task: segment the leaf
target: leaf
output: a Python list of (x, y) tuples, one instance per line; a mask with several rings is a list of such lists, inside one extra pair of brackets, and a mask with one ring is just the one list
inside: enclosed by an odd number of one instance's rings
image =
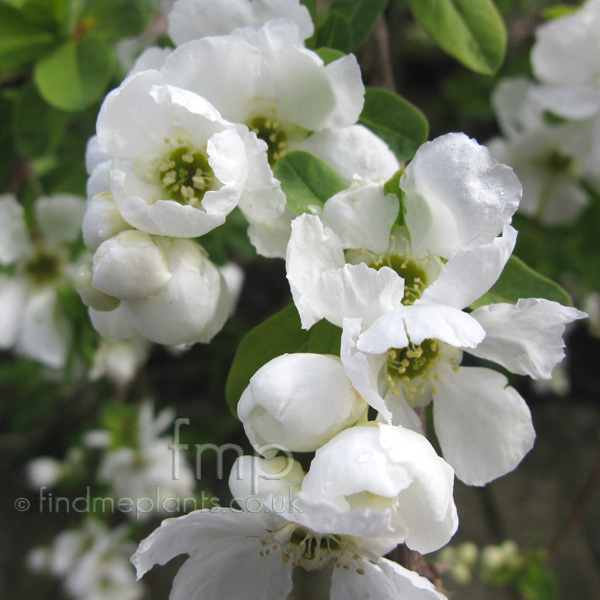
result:
[(0, 71), (7, 71), (36, 58), (49, 49), (55, 42), (54, 35), (28, 21), (20, 11), (0, 3)]
[(308, 153), (297, 151), (290, 153), (279, 159), (275, 165), (274, 172), (275, 177), (280, 180), (282, 188), (287, 198), (287, 207), (297, 215), (307, 212), (312, 213), (319, 211), (326, 200), (346, 188), (338, 173), (323, 161)]
[(13, 133), (16, 147), (20, 154), (29, 159), (43, 156), (50, 153), (56, 149), (62, 140), (68, 120), (68, 114), (52, 107), (41, 98), (34, 85), (30, 82), (20, 92), (15, 104), (13, 126)]
[(345, 53), (351, 52), (352, 46), (352, 27), (349, 19), (342, 14), (330, 12), (322, 26), (318, 28), (316, 36), (317, 47), (327, 47), (339, 50)]
[(379, 16), (386, 7), (388, 0), (333, 0), (331, 10), (345, 15), (350, 21), (352, 32), (352, 49), (355, 49), (363, 45), (366, 41), (376, 23)]
[(346, 55), (339, 50), (331, 48), (323, 47), (315, 51), (318, 56), (323, 60), (326, 65)]
[(92, 29), (95, 35), (111, 41), (137, 35), (144, 30), (152, 18), (158, 11), (158, 0), (91, 0), (87, 9), (84, 20), (88, 28)]
[(558, 284), (533, 270), (521, 260), (515, 256), (511, 256), (499, 279), (491, 289), (471, 306), (472, 309), (492, 303), (515, 303), (521, 298), (543, 298), (558, 302), (566, 306), (572, 306), (572, 301), (568, 293)]
[(294, 305), (291, 304), (249, 332), (242, 340), (238, 348), (228, 376), (225, 393), (230, 408), (235, 415), (238, 401), (254, 373), (269, 361), (285, 353), (309, 352), (339, 355), (341, 329), (325, 321), (315, 324), (310, 331), (301, 329), (300, 318)]
[(387, 143), (400, 161), (406, 161), (413, 157), (419, 147), (428, 139), (428, 122), (419, 109), (401, 97), (387, 90), (379, 88), (367, 88), (365, 95), (365, 103), (359, 121)]
[(87, 36), (77, 41), (69, 41), (64, 44), (38, 62), (35, 69), (34, 78), (38, 90), (48, 103), (57, 108), (68, 111), (75, 111), (87, 108), (103, 94), (112, 76), (114, 68), (114, 57), (111, 48), (104, 42), (91, 36)]
[(506, 49), (506, 31), (501, 17), (492, 0), (407, 0), (414, 16), (423, 28), (443, 50), (474, 71), (490, 75), (496, 72), (503, 61)]

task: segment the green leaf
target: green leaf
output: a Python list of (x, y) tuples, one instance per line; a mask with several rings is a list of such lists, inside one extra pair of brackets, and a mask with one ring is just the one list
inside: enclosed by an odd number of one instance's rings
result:
[(158, 11), (158, 0), (91, 0), (85, 15), (84, 21), (87, 27), (93, 30), (94, 34), (108, 40), (114, 40), (134, 36), (142, 32)]
[(317, 29), (316, 41), (318, 47), (327, 47), (339, 50), (345, 53), (350, 52), (353, 46), (352, 37), (352, 27), (349, 19), (342, 14), (331, 12), (328, 15), (324, 23)]
[(405, 193), (400, 186), (400, 180), (404, 172), (404, 168), (400, 168), (384, 185), (384, 194), (393, 194), (399, 199), (399, 212), (394, 225), (397, 226), (401, 226), (405, 224), (405, 218), (406, 208), (404, 200)]
[(415, 17), (423, 28), (443, 50), (474, 71), (490, 75), (496, 72), (503, 62), (506, 49), (506, 31), (501, 17), (492, 0), (407, 0)]
[(568, 293), (556, 283), (533, 270), (521, 260), (515, 256), (511, 256), (504, 270), (495, 285), (483, 296), (470, 307), (474, 309), (481, 306), (493, 303), (515, 303), (521, 298), (543, 298), (561, 303), (566, 306), (572, 306), (572, 301)]
[(346, 55), (339, 50), (331, 48), (324, 47), (316, 50), (316, 54), (323, 60), (326, 65)]
[(346, 187), (337, 173), (323, 161), (308, 153), (297, 151), (287, 154), (276, 162), (274, 169), (274, 176), (280, 180), (282, 188), (287, 198), (287, 207), (297, 215), (307, 212), (313, 213), (321, 209), (325, 201)]
[(36, 58), (49, 49), (55, 42), (54, 35), (28, 21), (20, 11), (0, 3), (0, 71), (7, 71)]
[(37, 63), (34, 75), (35, 82), (40, 93), (50, 104), (57, 108), (68, 111), (75, 111), (84, 109), (100, 98), (105, 91), (113, 73), (114, 67), (114, 57), (111, 48), (104, 42), (88, 35), (78, 41), (70, 41), (62, 45), (52, 53), (46, 56)]
[(378, 88), (367, 88), (365, 95), (365, 103), (359, 121), (387, 143), (400, 161), (406, 161), (413, 157), (419, 147), (428, 139), (428, 124), (426, 119), (419, 109), (401, 97), (387, 90)]
[(32, 82), (29, 82), (20, 92), (15, 105), (13, 125), (13, 131), (16, 147), (20, 154), (29, 159), (36, 158), (53, 152), (58, 146), (63, 138), (68, 120), (68, 114), (52, 107), (41, 98)]
[(291, 304), (249, 332), (242, 340), (238, 348), (228, 376), (225, 393), (230, 408), (235, 415), (238, 401), (254, 373), (270, 360), (287, 353), (308, 352), (339, 355), (341, 335), (341, 329), (327, 322), (322, 321), (316, 324), (308, 331), (301, 329), (300, 318), (294, 305)]
[(350, 21), (352, 32), (352, 48), (356, 49), (364, 44), (376, 23), (379, 16), (386, 7), (388, 0), (333, 0), (331, 10), (345, 15)]

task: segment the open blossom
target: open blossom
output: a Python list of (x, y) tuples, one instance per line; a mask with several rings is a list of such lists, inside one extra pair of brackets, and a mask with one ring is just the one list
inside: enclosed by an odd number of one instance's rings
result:
[(60, 310), (56, 287), (71, 278), (74, 267), (69, 264), (68, 244), (75, 241), (80, 235), (80, 224), (85, 204), (81, 198), (62, 194), (38, 199), (35, 204), (35, 213), (40, 235), (31, 238), (27, 229), (23, 208), (12, 195), (0, 196), (0, 266), (12, 268), (12, 274), (0, 274), (0, 348), (14, 348), (16, 353), (31, 357), (50, 367), (59, 368), (64, 366), (72, 333), (67, 318)]
[(110, 530), (98, 520), (87, 518), (81, 528), (64, 531), (55, 538), (51, 546), (47, 548), (36, 548), (30, 552), (27, 560), (30, 568), (35, 571), (48, 573), (62, 580), (62, 585), (69, 596), (75, 600), (107, 600), (118, 598), (125, 600), (136, 600), (142, 596), (144, 591), (143, 587), (136, 583), (134, 574), (128, 562), (127, 558), (135, 546), (126, 536), (126, 527), (120, 527)]
[(413, 409), (434, 402), (435, 427), (444, 456), (464, 482), (480, 486), (514, 468), (533, 445), (534, 435), (529, 409), (504, 376), (489, 369), (460, 366), (463, 350), (495, 362), (516, 373), (550, 379), (553, 366), (563, 358), (564, 324), (584, 316), (582, 312), (542, 299), (523, 299), (515, 305), (502, 303), (479, 307), (469, 314), (463, 311), (486, 293), (499, 277), (514, 247), (517, 232), (508, 224), (519, 202), (520, 186), (511, 170), (493, 160), (485, 148), (459, 134), (448, 134), (422, 147), (399, 180), (406, 208), (405, 227), (393, 227), (399, 206), (394, 195), (384, 195), (382, 187), (365, 181), (325, 202), (322, 221), (317, 216), (304, 215), (295, 220), (287, 258), (288, 279), (305, 328), (323, 317), (344, 328), (340, 355), (352, 384), (383, 419), (419, 430), (419, 420)]
[[(192, 497), (194, 488), (194, 476), (188, 465), (182, 461), (174, 467), (173, 452), (168, 448), (171, 441), (167, 436), (161, 436), (174, 419), (173, 410), (165, 409), (155, 416), (151, 404), (147, 402), (141, 405), (135, 436), (131, 441), (131, 447), (119, 447), (115, 449), (106, 449), (99, 466), (98, 476), (99, 480), (108, 484), (116, 497), (131, 499), (135, 505), (136, 499), (144, 498), (157, 499), (156, 509), (170, 510), (169, 498)], [(132, 512), (126, 514), (132, 518), (145, 519), (151, 517), (151, 512)], [(105, 445), (111, 443), (110, 436), (106, 435), (102, 441)], [(100, 432), (94, 432), (94, 438), (100, 438)]]
[(304, 353), (282, 355), (267, 363), (253, 375), (238, 404), (238, 415), (244, 426), (247, 435), (253, 445), (258, 448), (267, 444), (277, 444), (291, 451), (315, 451), (342, 430), (354, 424), (361, 418), (365, 417), (368, 406), (352, 386), (339, 359), (332, 356)]
[(178, 45), (207, 36), (230, 34), (235, 28), (246, 27), (258, 29), (271, 19), (290, 19), (296, 23), (301, 37), (300, 41), (312, 36), (314, 28), (308, 9), (297, 0), (230, 0), (226, 3), (219, 0), (177, 0), (169, 14), (169, 34), (172, 40)]
[[(207, 37), (184, 44), (171, 53), (160, 70), (168, 83), (194, 92), (210, 101), (225, 119), (246, 126), (267, 144), (269, 162), (272, 166), (285, 153), (295, 150), (310, 152), (328, 163), (349, 183), (354, 174), (387, 179), (398, 169), (398, 162), (386, 144), (362, 125), (355, 125), (363, 106), (364, 89), (357, 61), (351, 54), (325, 65), (319, 56), (302, 45), (297, 24), (291, 21), (268, 21), (258, 30), (246, 28), (237, 30), (232, 35)], [(267, 205), (264, 197), (257, 194), (254, 202), (240, 202), (240, 208), (250, 223), (249, 236), (259, 253), (268, 256), (283, 256), (289, 233), (290, 213), (284, 210), (284, 201), (279, 207)]]
[[(284, 600), (292, 590), (292, 571), (296, 566), (309, 571), (327, 568), (332, 568), (331, 598), (341, 600), (369, 597), (388, 598), (406, 597), (418, 600), (444, 600), (430, 582), (381, 556), (396, 545), (387, 538), (373, 537), (373, 519), (377, 521), (376, 515), (366, 510), (357, 512), (353, 519), (357, 528), (367, 532), (366, 537), (336, 533), (334, 524), (329, 531), (316, 532), (308, 526), (294, 522), (294, 516), (301, 514), (310, 519), (308, 513), (296, 511), (294, 502), (304, 475), (299, 463), (292, 462), (291, 469), (283, 469), (287, 459), (276, 458), (269, 461), (243, 456), (234, 467), (230, 479), (231, 492), (244, 510), (218, 509), (197, 511), (176, 519), (168, 519), (140, 545), (132, 560), (140, 577), (155, 564), (164, 564), (179, 554), (187, 553), (189, 557), (179, 571), (173, 583), (172, 598), (193, 596), (207, 600), (247, 598), (251, 600), (278, 598)], [(263, 476), (258, 493), (251, 491), (253, 474), (258, 466)], [(231, 563), (236, 565), (236, 577), (231, 577)]]
[(266, 146), (246, 129), (224, 121), (218, 111), (205, 99), (192, 92), (167, 85), (158, 71), (144, 71), (131, 77), (106, 97), (99, 115), (97, 129), (99, 150), (112, 158), (109, 174), (111, 192), (121, 215), (131, 226), (151, 234), (178, 237), (198, 237), (224, 223), (226, 217), (237, 205), (254, 204), (256, 194), (260, 195), (264, 210), (272, 210), (275, 217), (283, 211), (284, 197), (276, 181), (272, 179), (267, 163)]
[(498, 137), (487, 142), (491, 154), (498, 160), (513, 167), (523, 186), (523, 195), (518, 212), (539, 218), (545, 224), (556, 224), (574, 217), (588, 204), (588, 197), (580, 183), (581, 178), (597, 177), (594, 155), (594, 140), (587, 123), (571, 121), (551, 124), (544, 118), (543, 107), (531, 99), (529, 95), (534, 83), (524, 78), (505, 79), (494, 92), (492, 99), (504, 137)]

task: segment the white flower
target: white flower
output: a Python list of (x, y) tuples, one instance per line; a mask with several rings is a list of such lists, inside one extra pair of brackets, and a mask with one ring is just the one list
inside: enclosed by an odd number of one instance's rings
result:
[(314, 29), (308, 9), (297, 0), (230, 0), (224, 3), (220, 0), (178, 0), (174, 5), (169, 15), (169, 34), (172, 40), (178, 45), (207, 36), (230, 34), (235, 28), (246, 27), (258, 29), (264, 25), (267, 21), (275, 19), (291, 19), (298, 28), (298, 43), (312, 36)]
[(339, 432), (355, 423), (366, 414), (368, 406), (352, 386), (346, 375), (341, 361), (336, 357), (316, 354), (299, 353), (280, 356), (268, 362), (253, 375), (238, 404), (238, 415), (252, 444), (257, 448), (269, 444), (277, 444), (289, 450), (303, 452), (316, 450)]
[(93, 358), (93, 363), (89, 372), (90, 379), (95, 380), (105, 376), (117, 385), (123, 385), (132, 381), (139, 369), (147, 360), (150, 350), (150, 343), (139, 336), (133, 339), (101, 339)]
[[(246, 497), (246, 484), (236, 485), (235, 465), (230, 480), (233, 494), (246, 510), (220, 509), (197, 511), (176, 519), (168, 519), (146, 539), (142, 541), (132, 560), (140, 578), (155, 564), (164, 564), (179, 554), (187, 553), (189, 557), (179, 571), (173, 583), (171, 598), (200, 598), (207, 600), (247, 598), (251, 600), (286, 599), (292, 590), (292, 573), (294, 566), (310, 570), (332, 568), (331, 599), (336, 600), (356, 600), (367, 597), (375, 597), (383, 600), (404, 597), (416, 600), (444, 600), (429, 581), (381, 557), (383, 552), (391, 549), (389, 541), (379, 542), (371, 538), (337, 534), (333, 529), (322, 535), (292, 521), (295, 513), (278, 515), (269, 509), (253, 508), (254, 504), (260, 505), (261, 497)], [(289, 474), (279, 479), (269, 481), (263, 499), (288, 497), (292, 501), (302, 477), (301, 468), (296, 463)], [(258, 460), (244, 456), (239, 462), (246, 468)], [(271, 471), (267, 461), (261, 461), (262, 472), (267, 474)], [(236, 577), (231, 577), (231, 565), (235, 565)], [(281, 459), (272, 459), (279, 465)]]
[(534, 74), (543, 84), (532, 92), (532, 96), (542, 105), (553, 112), (568, 119), (584, 119), (597, 115), (600, 110), (600, 39), (598, 35), (600, 28), (600, 2), (596, 0), (588, 0), (580, 9), (564, 17), (553, 20), (538, 27), (536, 31), (536, 39), (531, 56)]
[[(91, 269), (83, 266), (78, 275), (78, 289), (85, 302), (97, 311), (120, 311), (113, 317), (92, 313), (92, 322), (102, 335), (117, 338), (130, 338), (136, 333), (156, 343), (173, 345), (209, 342), (221, 329), (228, 315), (229, 303), (225, 282), (219, 270), (206, 256), (200, 246), (191, 240), (151, 236), (140, 231), (127, 230), (102, 243), (96, 251)], [(123, 329), (119, 326), (125, 320), (129, 324)]]
[[(159, 71), (144, 71), (134, 75), (107, 96), (99, 114), (97, 128), (99, 149), (113, 158), (110, 170), (110, 190), (123, 219), (136, 228), (151, 234), (179, 237), (198, 237), (224, 223), (227, 215), (240, 203), (252, 204), (257, 196), (272, 218), (281, 214), (285, 200), (277, 182), (273, 180), (267, 163), (266, 146), (246, 129), (226, 122), (208, 101), (192, 92), (167, 85)], [(100, 169), (101, 162), (92, 173)]]
[[(140, 406), (138, 425), (132, 447), (122, 447), (106, 451), (100, 463), (98, 474), (99, 480), (108, 484), (116, 497), (120, 499), (131, 499), (135, 507), (139, 499), (149, 498), (157, 512), (168, 512), (173, 510), (169, 498), (178, 499), (193, 496), (194, 476), (188, 465), (182, 460), (175, 471), (173, 452), (168, 448), (171, 441), (168, 437), (159, 437), (170, 426), (174, 418), (173, 410), (165, 409), (154, 417), (152, 405), (145, 403)], [(130, 518), (147, 519), (153, 514), (144, 508), (144, 510), (127, 512)]]
[(12, 267), (14, 273), (0, 275), (0, 349), (14, 348), (17, 354), (28, 356), (50, 367), (61, 368), (65, 364), (69, 342), (72, 332), (67, 319), (59, 307), (56, 286), (69, 279), (70, 273), (69, 257), (66, 246), (79, 237), (81, 219), (85, 205), (82, 199), (69, 195), (59, 195), (39, 198), (34, 205), (37, 223), (41, 235), (34, 241), (29, 236), (22, 207), (12, 195), (2, 195), (0, 199), (0, 265)]
[(424, 406), (434, 399), (435, 427), (444, 456), (464, 482), (480, 486), (514, 468), (533, 445), (534, 433), (528, 408), (518, 393), (507, 385), (506, 377), (488, 369), (459, 367), (464, 349), (475, 355), (496, 362), (514, 372), (537, 378), (550, 378), (553, 366), (564, 357), (562, 334), (566, 323), (583, 317), (585, 313), (544, 300), (526, 299), (516, 305), (498, 304), (481, 307), (469, 314), (462, 311), (487, 292), (501, 274), (514, 246), (517, 232), (508, 224), (519, 200), (520, 186), (511, 170), (493, 160), (485, 148), (459, 134), (449, 134), (421, 147), (400, 180), (406, 208), (406, 228), (392, 228), (398, 208), (396, 196), (384, 196), (380, 186), (364, 183), (327, 201), (322, 215), (327, 227), (316, 216), (304, 215), (295, 220), (287, 256), (288, 280), (305, 329), (323, 317), (343, 327), (341, 357), (352, 384), (383, 419), (420, 431), (420, 421), (410, 407)]
[(56, 537), (49, 548), (35, 548), (26, 559), (31, 570), (47, 572), (63, 580), (63, 586), (68, 595), (76, 600), (109, 600), (117, 597), (123, 600), (136, 600), (142, 596), (144, 589), (136, 581), (127, 559), (134, 546), (126, 537), (126, 529), (122, 526), (111, 531), (98, 520), (87, 518), (80, 529), (64, 531)]
[(522, 78), (505, 79), (494, 92), (492, 99), (505, 138), (494, 138), (488, 144), (491, 153), (496, 159), (513, 167), (523, 186), (523, 196), (518, 212), (532, 216), (536, 216), (545, 224), (556, 224), (573, 218), (588, 204), (588, 197), (579, 183), (581, 178), (595, 176), (595, 169), (591, 169), (593, 138), (587, 123), (575, 122), (551, 124), (544, 119), (542, 107), (532, 101), (528, 95), (533, 86), (529, 80)]

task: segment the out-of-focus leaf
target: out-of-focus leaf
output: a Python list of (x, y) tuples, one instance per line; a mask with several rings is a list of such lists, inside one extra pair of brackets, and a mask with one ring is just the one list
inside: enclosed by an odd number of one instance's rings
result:
[(103, 94), (111, 78), (114, 68), (114, 58), (112, 50), (105, 42), (94, 37), (86, 36), (77, 41), (70, 41), (64, 44), (38, 62), (35, 69), (35, 82), (40, 93), (47, 102), (59, 109), (69, 111), (75, 111), (87, 108)]
[(388, 0), (333, 0), (331, 7), (331, 12), (337, 12), (347, 17), (350, 21), (352, 32), (352, 49), (356, 49), (365, 43), (375, 24), (379, 16), (386, 7)]
[(315, 51), (324, 62), (326, 65), (346, 55), (339, 50), (324, 47), (318, 49)]
[(68, 120), (68, 114), (52, 107), (40, 97), (34, 85), (31, 82), (20, 91), (19, 96), (15, 105), (13, 130), (16, 147), (20, 154), (29, 159), (42, 156), (55, 150), (63, 137)]
[(296, 151), (288, 154), (277, 161), (274, 168), (274, 174), (280, 180), (282, 188), (287, 198), (287, 207), (297, 215), (307, 212), (311, 213), (318, 212), (326, 200), (345, 188), (343, 181), (333, 169), (323, 161), (308, 153)]
[(414, 15), (423, 28), (443, 50), (474, 71), (485, 74), (494, 74), (503, 62), (506, 49), (506, 32), (503, 21), (492, 0), (407, 0)]
[(419, 109), (401, 97), (387, 90), (378, 88), (367, 88), (365, 95), (365, 105), (358, 121), (384, 140), (401, 161), (406, 161), (413, 157), (419, 147), (427, 140), (428, 132), (428, 124), (426, 119)]
[(158, 6), (158, 0), (91, 0), (86, 11), (84, 21), (85, 26), (94, 31), (94, 34), (109, 40), (114, 40), (134, 36), (142, 32), (153, 17), (157, 14)]
[(341, 329), (323, 321), (316, 324), (308, 331), (301, 329), (300, 319), (295, 306), (291, 304), (249, 332), (243, 339), (238, 347), (226, 384), (226, 397), (232, 412), (236, 413), (237, 404), (250, 379), (258, 369), (271, 360), (286, 353), (308, 352), (339, 355), (341, 334)]
[(561, 303), (566, 306), (572, 306), (572, 301), (568, 293), (558, 284), (533, 270), (521, 260), (515, 256), (511, 256), (499, 279), (491, 289), (470, 307), (474, 308), (491, 303), (515, 303), (521, 298), (543, 298)]
[(28, 21), (21, 12), (9, 6), (0, 4), (0, 71), (7, 71), (36, 58), (49, 49), (55, 42), (54, 36), (49, 32)]
[(341, 13), (330, 12), (322, 25), (317, 32), (316, 41), (318, 47), (327, 47), (339, 50), (345, 53), (350, 52), (353, 46), (352, 37), (352, 27), (349, 19)]

